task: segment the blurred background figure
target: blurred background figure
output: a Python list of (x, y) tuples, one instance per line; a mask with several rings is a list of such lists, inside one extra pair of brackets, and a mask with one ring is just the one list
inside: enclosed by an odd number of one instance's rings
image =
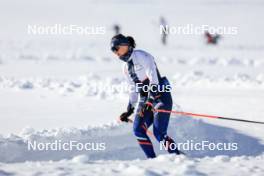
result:
[[(162, 34), (161, 39), (162, 44), (165, 45), (167, 44), (167, 39), (168, 33), (165, 33), (167, 32), (162, 30)], [(160, 25), (164, 28), (168, 25), (164, 17), (161, 16), (160, 19)]]
[(220, 38), (220, 35), (218, 34), (213, 35), (215, 34), (210, 34), (207, 30), (204, 35), (206, 39), (207, 44), (217, 45)]
[(113, 27), (115, 34), (115, 35), (120, 34), (121, 30), (121, 29), (120, 25), (116, 24), (113, 26)]

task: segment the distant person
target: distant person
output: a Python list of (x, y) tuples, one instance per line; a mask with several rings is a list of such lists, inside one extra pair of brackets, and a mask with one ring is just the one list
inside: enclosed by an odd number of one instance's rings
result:
[[(166, 31), (162, 30), (161, 39), (162, 44), (165, 45), (167, 44), (167, 40), (168, 34), (167, 35)], [(160, 17), (160, 26), (164, 27), (162, 28), (165, 29), (167, 25), (167, 23), (164, 17)]]
[(207, 44), (211, 44), (215, 45), (218, 44), (219, 38), (220, 40), (220, 35), (218, 34), (214, 34), (216, 35), (211, 34), (207, 31), (205, 32), (205, 36), (207, 43)]
[[(141, 50), (135, 49), (136, 44), (133, 38), (129, 36), (125, 36), (121, 34), (118, 34), (111, 39), (111, 49), (119, 58), (121, 60), (125, 62), (123, 73), (124, 73), (131, 88), (128, 102), (127, 111), (120, 115), (120, 120), (124, 122), (130, 122), (129, 116), (133, 114), (134, 110), (136, 111), (134, 121), (134, 128), (133, 126), (134, 133), (140, 146), (148, 158), (152, 158), (156, 157), (152, 143), (147, 133), (148, 128), (153, 124), (153, 133), (156, 139), (160, 142), (164, 142), (169, 153), (180, 154), (182, 153), (176, 148), (168, 147), (172, 144), (176, 145), (173, 139), (167, 135), (167, 131), (170, 117), (170, 113), (155, 112), (154, 109), (163, 109), (171, 111), (173, 103), (170, 90), (162, 90), (162, 87), (170, 87), (169, 83), (166, 77), (162, 77), (159, 72), (153, 56), (145, 51)], [(149, 87), (143, 90), (142, 86)]]
[(120, 34), (121, 30), (120, 26), (117, 24), (115, 24), (113, 28), (115, 33), (115, 35)]

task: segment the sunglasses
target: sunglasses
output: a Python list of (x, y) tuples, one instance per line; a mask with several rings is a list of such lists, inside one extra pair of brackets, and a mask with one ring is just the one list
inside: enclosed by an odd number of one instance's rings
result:
[(118, 51), (120, 47), (118, 46), (115, 46), (111, 47), (111, 49), (113, 52), (117, 52)]

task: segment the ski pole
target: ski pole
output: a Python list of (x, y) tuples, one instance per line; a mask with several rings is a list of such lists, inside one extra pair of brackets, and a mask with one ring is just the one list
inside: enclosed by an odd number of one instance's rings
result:
[(225, 117), (212, 115), (200, 114), (193, 113), (187, 112), (182, 112), (173, 110), (169, 111), (171, 110), (158, 109), (154, 109), (154, 112), (170, 113), (174, 114), (185, 115), (200, 117), (210, 118), (219, 119), (225, 120), (238, 121), (250, 123), (253, 123), (264, 124), (264, 122), (256, 121), (247, 120), (234, 118)]

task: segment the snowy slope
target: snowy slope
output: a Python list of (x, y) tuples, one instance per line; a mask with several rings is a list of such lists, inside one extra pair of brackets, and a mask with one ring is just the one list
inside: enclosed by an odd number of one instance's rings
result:
[[(174, 110), (215, 115), (259, 121), (263, 121), (264, 85), (264, 40), (263, 36), (264, 22), (259, 20), (264, 14), (263, 9), (264, 3), (259, 0), (206, 0), (168, 1), (150, 0), (133, 1), (110, 0), (68, 1), (56, 0), (36, 1), (30, 0), (22, 1), (16, 0), (0, 1), (1, 20), (0, 45), (0, 176), (17, 175), (155, 175), (264, 175), (264, 130), (263, 125), (176, 115), (172, 115), (168, 133), (179, 143), (190, 141), (197, 143), (204, 141), (230, 143), (237, 143), (238, 149), (225, 151), (217, 150), (183, 150), (187, 156), (168, 155), (165, 151), (159, 150), (159, 144), (151, 136), (158, 158), (151, 160), (146, 160), (134, 137), (131, 124), (123, 124), (117, 121), (117, 116), (126, 109), (128, 91), (124, 90), (99, 89), (102, 85), (107, 87), (126, 86), (125, 80), (122, 74), (122, 63), (109, 51), (109, 39), (113, 36), (112, 25), (116, 23), (120, 24), (124, 33), (134, 36), (138, 47), (146, 50), (153, 54), (162, 74), (168, 77), (173, 87)], [(158, 20), (161, 15), (165, 17), (170, 25), (203, 24), (230, 26), (238, 26), (238, 35), (224, 35), (219, 46), (206, 46), (201, 35), (169, 35), (168, 46), (164, 47), (160, 43)], [(72, 35), (68, 36), (33, 36), (27, 34), (27, 24), (51, 25), (56, 23), (66, 24), (106, 26), (106, 34), (85, 36)], [(27, 149), (28, 143), (33, 141), (51, 143), (55, 141), (67, 142), (72, 140), (82, 143), (105, 143), (106, 149), (102, 151), (81, 151), (74, 149), (70, 151), (31, 151)]]
[[(132, 125), (109, 124), (95, 127), (88, 127), (83, 129), (73, 128), (66, 128), (38, 131), (34, 131), (33, 129), (29, 128), (24, 129), (19, 136), (12, 135), (6, 138), (1, 138), (0, 152), (1, 151), (0, 157), (2, 162), (23, 162), (28, 160), (33, 161), (57, 160), (66, 159), (70, 159), (77, 155), (84, 154), (91, 160), (116, 160), (143, 159), (145, 158), (131, 132)], [(262, 154), (264, 147), (259, 141), (253, 137), (240, 133), (232, 129), (208, 124), (200, 120), (195, 120), (186, 116), (184, 117), (173, 118), (170, 123), (169, 134), (176, 139), (178, 143), (183, 143), (189, 141), (193, 143), (198, 143), (204, 141), (208, 141), (211, 143), (223, 142), (221, 143), (237, 143), (238, 150), (233, 150), (227, 146), (227, 151), (221, 150), (211, 150), (208, 148), (199, 151), (194, 149), (190, 149), (185, 151), (188, 157), (199, 157), (223, 155), (234, 156), (243, 156), (241, 155), (256, 156)], [(75, 148), (69, 151), (59, 150), (28, 150), (28, 143), (33, 143), (35, 140), (37, 143), (52, 142), (56, 141), (56, 140), (62, 143), (69, 141), (76, 141), (85, 144), (86, 142), (101, 143), (105, 143), (105, 150), (95, 151), (79, 150)], [(161, 150), (158, 142), (152, 136), (152, 140), (157, 152), (163, 154), (167, 152)], [(180, 150), (184, 151), (184, 147)]]
[[(0, 143), (0, 157), (2, 162), (0, 172), (3, 175), (10, 175), (14, 174), (23, 175), (47, 175), (103, 175), (107, 174), (116, 175), (204, 175), (218, 174), (233, 175), (238, 172), (243, 172), (239, 175), (262, 175), (263, 171), (263, 155), (264, 146), (255, 138), (240, 133), (232, 129), (207, 124), (200, 120), (195, 120), (188, 117), (180, 117), (171, 119), (169, 134), (176, 138), (178, 143), (187, 140), (192, 140), (199, 143), (203, 140), (207, 140), (211, 142), (234, 142), (238, 143), (239, 151), (212, 151), (208, 150), (202, 151), (185, 151), (187, 156), (161, 155), (157, 159), (149, 160), (145, 160), (143, 155), (131, 133), (131, 125), (122, 125), (118, 123), (93, 127), (88, 127), (84, 129), (70, 128), (36, 131), (29, 128), (24, 129), (19, 136), (2, 137)], [(76, 150), (68, 151), (28, 151), (27, 144), (30, 141), (45, 142), (52, 142), (59, 139), (62, 143), (71, 140), (77, 141), (81, 143), (92, 142), (106, 142), (106, 150), (102, 151), (80, 151)], [(157, 152), (164, 155), (164, 152), (159, 152), (159, 147), (152, 137)], [(225, 168), (224, 172), (220, 168)]]
[(80, 155), (82, 156), (77, 156), (71, 160), (63, 160), (59, 162), (55, 162), (51, 161), (47, 162), (27, 162), (24, 164), (2, 164), (0, 172), (3, 175), (14, 175), (18, 174), (22, 176), (33, 175), (105, 175), (112, 175), (116, 176), (131, 175), (143, 175), (152, 176), (171, 175), (169, 176), (194, 175), (200, 176), (207, 175), (236, 175), (238, 174), (242, 176), (253, 175), (262, 175), (263, 171), (263, 155), (256, 157), (232, 157), (232, 158), (225, 156), (207, 157), (200, 159), (192, 159), (184, 157), (185, 156), (177, 157), (170, 155), (163, 155), (151, 160), (114, 161), (90, 161), (86, 156)]

